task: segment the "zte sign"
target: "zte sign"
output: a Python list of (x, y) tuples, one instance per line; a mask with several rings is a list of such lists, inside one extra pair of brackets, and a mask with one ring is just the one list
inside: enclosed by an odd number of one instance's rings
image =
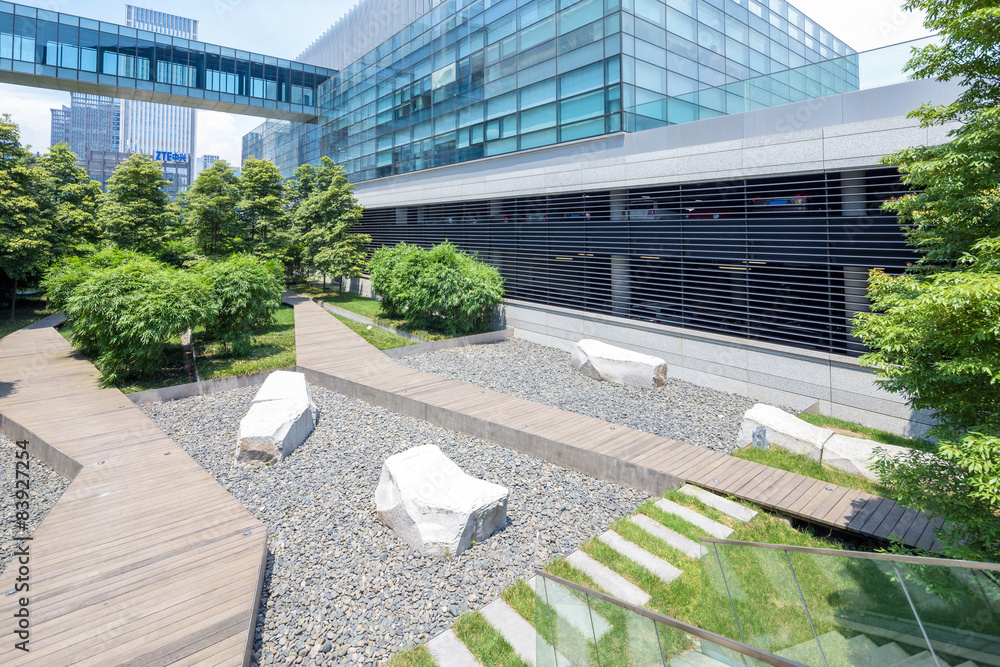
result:
[(187, 162), (187, 155), (183, 154), (173, 153), (169, 151), (157, 151), (154, 159), (158, 161), (175, 162)]

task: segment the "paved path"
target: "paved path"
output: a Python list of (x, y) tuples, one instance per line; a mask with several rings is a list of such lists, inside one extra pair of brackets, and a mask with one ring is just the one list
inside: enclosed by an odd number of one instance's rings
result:
[[(37, 529), (30, 544), (30, 591), (23, 595), (0, 595), (0, 665), (133, 665), (145, 667), (170, 664), (245, 665), (251, 648), (266, 557), (266, 529), (118, 390), (98, 388), (98, 372), (53, 328), (54, 318), (0, 339), (0, 430), (11, 439), (28, 439), (33, 460), (42, 460), (73, 481)], [(30, 652), (16, 651), (13, 618), (21, 597), (29, 598)], [(0, 591), (11, 591), (18, 575), (16, 561), (0, 576)], [(7, 503), (13, 489), (0, 489)]]
[(896, 534), (907, 545), (937, 550), (934, 528), (941, 524), (937, 520), (902, 507), (891, 500), (795, 474), (651, 434), (398, 365), (307, 298), (292, 296), (285, 299), (295, 307), (297, 364), (311, 382), (450, 429), (467, 433), (609, 481), (625, 484), (655, 494), (685, 482), (743, 499), (790, 516), (851, 533), (883, 539)]

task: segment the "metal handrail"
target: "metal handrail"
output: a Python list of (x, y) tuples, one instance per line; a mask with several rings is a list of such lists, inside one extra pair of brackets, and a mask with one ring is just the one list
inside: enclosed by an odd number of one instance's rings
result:
[(699, 541), (706, 543), (749, 547), (814, 554), (826, 556), (842, 557), (869, 560), (875, 560), (920, 565), (956, 567), (975, 570), (1000, 571), (1000, 564), (983, 562), (956, 560), (944, 558), (924, 557), (852, 551), (788, 545), (737, 541), (706, 537), (699, 537)]
[(747, 656), (776, 667), (806, 667), (801, 663), (792, 661), (703, 629), (626, 602), (597, 591), (548, 573), (535, 567), (535, 574), (558, 584), (610, 603), (661, 624), (700, 638)]

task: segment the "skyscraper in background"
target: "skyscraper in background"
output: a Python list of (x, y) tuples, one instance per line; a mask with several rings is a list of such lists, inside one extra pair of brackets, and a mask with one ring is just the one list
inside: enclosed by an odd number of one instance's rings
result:
[(79, 165), (87, 170), (90, 177), (104, 185), (118, 164), (128, 156), (120, 151), (121, 101), (109, 97), (73, 92), (71, 96), (70, 106), (64, 106), (60, 109), (52, 109), (51, 144), (66, 143), (77, 156)]
[[(164, 163), (164, 177), (173, 184), (166, 189), (171, 196), (188, 187), (194, 179), (194, 163), (196, 128), (196, 113), (194, 109), (141, 101), (121, 100), (121, 150), (127, 153), (144, 153)], [(182, 39), (198, 40), (198, 21), (144, 8), (125, 4), (125, 26)]]

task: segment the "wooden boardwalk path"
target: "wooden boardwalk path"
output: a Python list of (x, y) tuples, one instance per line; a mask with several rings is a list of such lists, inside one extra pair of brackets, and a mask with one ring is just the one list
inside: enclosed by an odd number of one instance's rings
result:
[[(29, 544), (30, 592), (11, 595), (19, 567), (16, 560), (0, 577), (0, 665), (136, 665), (244, 665), (249, 662), (266, 559), (266, 531), (261, 524), (118, 390), (98, 388), (97, 373), (53, 327), (51, 319), (0, 339), (0, 430), (11, 439), (28, 439), (33, 459), (41, 459), (73, 481), (38, 528)], [(30, 640), (28, 654), (14, 648), (15, 613), (21, 597), (29, 598)], [(2, 489), (3, 503), (12, 502), (13, 489)]]
[(398, 365), (348, 329), (318, 305), (300, 296), (285, 299), (295, 307), (297, 366), (311, 382), (448, 428), (487, 439), (579, 471), (658, 494), (672, 485), (688, 482), (750, 501), (767, 508), (820, 525), (884, 540), (894, 534), (907, 545), (936, 550), (935, 528), (940, 527), (938, 520), (905, 508), (891, 500), (751, 462), (678, 441), (672, 440)]

